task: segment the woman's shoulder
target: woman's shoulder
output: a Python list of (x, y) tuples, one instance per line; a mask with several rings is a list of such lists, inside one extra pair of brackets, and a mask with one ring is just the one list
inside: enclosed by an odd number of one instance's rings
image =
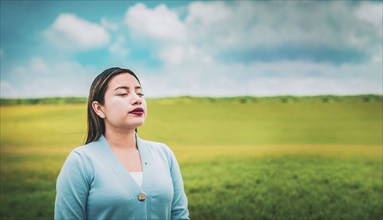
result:
[(87, 158), (96, 156), (98, 153), (98, 152), (102, 151), (102, 146), (100, 142), (101, 141), (95, 141), (86, 144), (74, 147), (70, 153), (70, 155), (68, 156), (75, 155), (78, 157)]
[(77, 146), (71, 151), (74, 152), (81, 154), (87, 154), (92, 151), (91, 150), (92, 148), (94, 149), (96, 144), (94, 143), (96, 142), (92, 142), (87, 144)]
[(146, 140), (139, 138), (138, 139), (138, 144), (145, 145), (147, 147), (155, 149), (166, 150), (170, 150), (170, 149), (166, 144), (159, 142), (154, 141)]
[(138, 144), (147, 149), (150, 151), (154, 151), (164, 153), (167, 155), (172, 157), (173, 153), (170, 147), (166, 144), (159, 142), (146, 140), (139, 138), (138, 139)]

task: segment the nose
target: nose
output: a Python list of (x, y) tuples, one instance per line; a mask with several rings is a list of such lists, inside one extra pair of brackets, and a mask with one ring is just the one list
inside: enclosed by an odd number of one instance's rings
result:
[(142, 103), (142, 97), (141, 97), (135, 93), (133, 93), (132, 97), (130, 102), (131, 102), (132, 105), (141, 105)]

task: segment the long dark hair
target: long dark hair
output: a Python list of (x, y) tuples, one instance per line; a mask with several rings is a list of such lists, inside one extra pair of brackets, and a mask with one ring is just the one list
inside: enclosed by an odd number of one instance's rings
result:
[(96, 77), (91, 85), (88, 98), (87, 109), (87, 122), (88, 126), (87, 131), (87, 136), (85, 144), (98, 140), (100, 136), (105, 134), (105, 126), (104, 119), (100, 118), (95, 112), (92, 107), (92, 102), (96, 101), (102, 105), (104, 104), (104, 99), (106, 91), (108, 87), (109, 81), (115, 76), (121, 74), (129, 74), (135, 77), (140, 84), (140, 82), (138, 78), (133, 71), (117, 67), (113, 67), (103, 71), (103, 72)]

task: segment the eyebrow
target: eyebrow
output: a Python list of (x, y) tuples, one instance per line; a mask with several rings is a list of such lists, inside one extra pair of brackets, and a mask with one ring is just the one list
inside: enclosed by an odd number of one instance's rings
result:
[[(127, 86), (120, 86), (114, 89), (114, 91), (115, 91), (119, 89), (125, 89), (129, 90), (129, 87)], [(136, 91), (138, 89), (143, 89), (139, 86), (134, 87)]]

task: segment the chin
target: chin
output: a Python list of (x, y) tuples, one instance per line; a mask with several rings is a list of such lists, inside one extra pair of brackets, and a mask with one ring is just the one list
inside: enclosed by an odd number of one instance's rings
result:
[(125, 128), (134, 129), (139, 127), (143, 125), (145, 121), (145, 119), (143, 118), (131, 118), (127, 119), (122, 122), (122, 123), (124, 123), (119, 125)]
[(140, 122), (134, 123), (129, 124), (129, 127), (137, 128), (142, 126), (144, 123), (144, 121)]

